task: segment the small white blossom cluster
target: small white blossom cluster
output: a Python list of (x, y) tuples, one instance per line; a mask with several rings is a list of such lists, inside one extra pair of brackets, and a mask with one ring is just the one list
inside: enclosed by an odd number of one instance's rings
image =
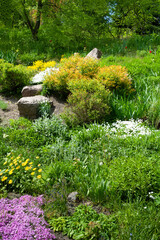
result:
[(81, 131), (80, 130), (78, 134), (80, 135), (84, 133), (85, 132), (88, 134), (96, 133), (101, 137), (104, 135), (109, 134), (107, 135), (114, 136), (123, 137), (123, 138), (131, 136), (139, 136), (139, 137), (143, 135), (150, 135), (152, 132), (149, 128), (142, 123), (142, 120), (134, 120), (132, 119), (128, 121), (123, 121), (119, 120), (114, 123), (113, 123), (110, 125), (109, 123), (101, 124), (93, 124), (87, 129)]
[(124, 136), (122, 137), (133, 136), (145, 135), (149, 135), (151, 134), (151, 130), (147, 127), (143, 125), (142, 120), (138, 120), (136, 121), (132, 119), (128, 121), (123, 121), (119, 120), (111, 125), (110, 132), (112, 134), (119, 134)]

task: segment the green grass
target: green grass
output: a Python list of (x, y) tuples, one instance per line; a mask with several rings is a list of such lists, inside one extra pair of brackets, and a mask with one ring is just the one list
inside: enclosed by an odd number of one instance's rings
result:
[(5, 110), (6, 110), (8, 106), (7, 103), (6, 103), (2, 100), (0, 100), (0, 109)]

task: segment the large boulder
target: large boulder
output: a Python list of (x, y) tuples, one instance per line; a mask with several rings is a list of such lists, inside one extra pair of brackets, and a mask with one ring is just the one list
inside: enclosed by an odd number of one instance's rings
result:
[(26, 97), (22, 97), (17, 103), (20, 117), (25, 117), (29, 119), (34, 119), (38, 118), (38, 113), (40, 104), (45, 102), (49, 102), (51, 105), (52, 108), (52, 101), (46, 97), (39, 95), (36, 96)]
[(31, 96), (40, 95), (40, 94), (42, 91), (42, 84), (37, 84), (39, 85), (34, 85), (26, 86), (22, 89), (22, 93), (21, 91), (23, 97), (27, 97)]
[(92, 57), (90, 58), (96, 59), (100, 59), (102, 55), (102, 53), (99, 49), (95, 48), (93, 50), (89, 52), (85, 58)]

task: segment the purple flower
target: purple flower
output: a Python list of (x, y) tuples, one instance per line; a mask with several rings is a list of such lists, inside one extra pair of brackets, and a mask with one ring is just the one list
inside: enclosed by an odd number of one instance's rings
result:
[(12, 200), (2, 198), (1, 200), (0, 198), (0, 236), (4, 240), (35, 240), (33, 239), (40, 240), (50, 240), (55, 239), (55, 235), (51, 233), (47, 223), (44, 219), (44, 212), (39, 208), (43, 205), (44, 201), (43, 196), (34, 197), (27, 195), (26, 195), (19, 198), (20, 199), (16, 198)]

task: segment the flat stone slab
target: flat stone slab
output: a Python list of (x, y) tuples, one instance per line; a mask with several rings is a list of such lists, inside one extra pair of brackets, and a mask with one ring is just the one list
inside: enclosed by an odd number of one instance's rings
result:
[(40, 104), (45, 102), (49, 102), (51, 104), (51, 108), (53, 104), (52, 102), (49, 98), (39, 95), (35, 96), (27, 97), (22, 97), (17, 103), (20, 117), (25, 117), (29, 119), (34, 119), (38, 118), (38, 113)]
[(27, 97), (31, 96), (40, 95), (41, 91), (42, 93), (42, 87), (43, 89), (42, 84), (37, 84), (39, 85), (34, 85), (26, 86), (23, 88), (21, 92), (23, 97)]

